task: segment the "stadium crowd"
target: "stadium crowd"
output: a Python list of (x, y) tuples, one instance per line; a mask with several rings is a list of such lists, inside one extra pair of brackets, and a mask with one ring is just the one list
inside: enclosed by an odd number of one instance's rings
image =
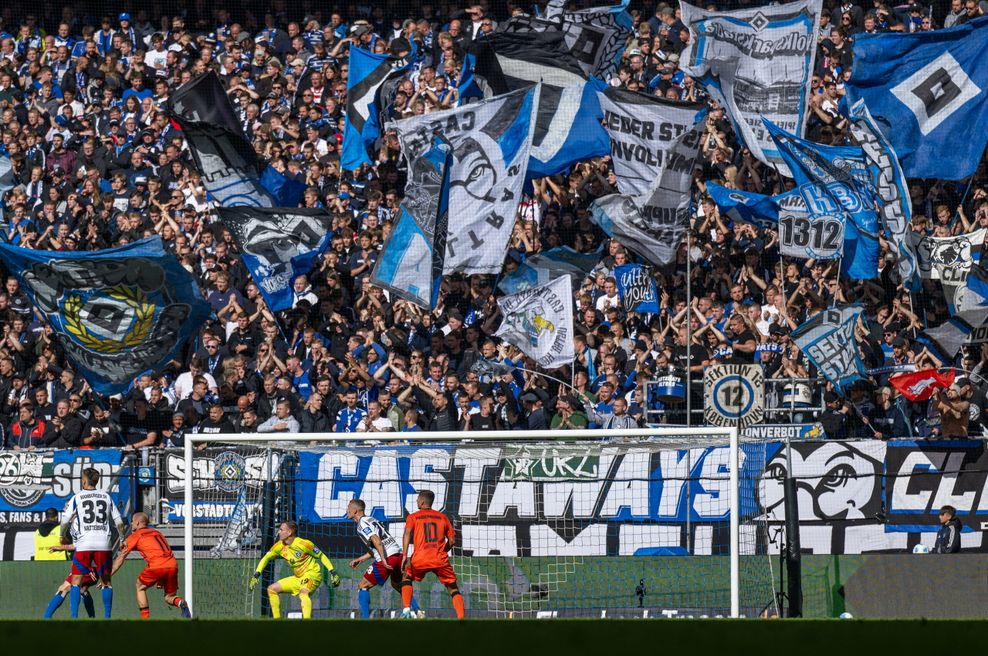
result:
[[(815, 379), (801, 390), (805, 407), (795, 420), (822, 423), (828, 437), (957, 436), (980, 432), (986, 400), (979, 378), (988, 350), (967, 348), (959, 366), (969, 372), (930, 402), (910, 403), (888, 384), (888, 365), (914, 362), (919, 368), (947, 365), (912, 340), (918, 330), (948, 318), (940, 281), (927, 280), (918, 294), (903, 290), (889, 245), (883, 241), (879, 278), (870, 281), (840, 278), (837, 263), (780, 258), (776, 231), (729, 220), (705, 194), (706, 183), (775, 194), (792, 185), (741, 147), (722, 109), (711, 101), (695, 181), (695, 218), (673, 264), (655, 272), (661, 310), (656, 316), (625, 312), (612, 277), (615, 266), (638, 259), (594, 225), (587, 207), (593, 199), (616, 190), (608, 157), (579, 163), (570, 173), (535, 181), (530, 211), (518, 215), (502, 276), (535, 253), (563, 245), (588, 254), (603, 245), (601, 260), (576, 292), (574, 366), (540, 373), (489, 366), (494, 363), (539, 369), (516, 349), (492, 337), (498, 323), (496, 276), (447, 275), (433, 315), (389, 296), (367, 281), (401, 203), (406, 170), (393, 132), (382, 135), (375, 164), (344, 173), (339, 166), (349, 48), (383, 52), (417, 40), (421, 57), (397, 90), (388, 114), (395, 120), (455, 105), (464, 55), (471, 39), (483, 39), (506, 17), (529, 7), (403, 3), (399, 14), (372, 3), (293, 13), (291, 3), (273, 2), (270, 13), (236, 12), (198, 2), (102, 16), (70, 5), (29, 15), (5, 6), (0, 37), (0, 153), (11, 159), (17, 184), (3, 199), (5, 239), (22, 247), (60, 251), (104, 249), (155, 234), (196, 277), (215, 315), (184, 355), (157, 376), (143, 375), (126, 394), (102, 399), (71, 369), (50, 328), (40, 323), (16, 278), (8, 275), (0, 295), (0, 423), (6, 448), (181, 446), (187, 432), (329, 432), (631, 427), (650, 419), (683, 422), (684, 404), (645, 398), (645, 381), (691, 368), (693, 408), (701, 407), (703, 368), (716, 362), (761, 363), (769, 379)], [(218, 73), (261, 160), (305, 181), (304, 207), (325, 207), (335, 216), (332, 245), (308, 276), (295, 279), (293, 309), (274, 316), (244, 267), (229, 231), (210, 217), (211, 204), (178, 130), (169, 119), (167, 100), (174, 87), (211, 68)], [(952, 0), (949, 8), (827, 1), (821, 24), (807, 137), (833, 145), (848, 140), (842, 84), (853, 72), (851, 44), (859, 32), (929, 30), (983, 15), (987, 2)], [(702, 88), (679, 70), (679, 55), (690, 36), (678, 17), (678, 5), (647, 0), (632, 5), (635, 29), (612, 85), (676, 99), (706, 101)], [(868, 319), (857, 329), (861, 353), (874, 374), (842, 398), (825, 385), (789, 337), (790, 330), (833, 301), (862, 301)], [(988, 186), (982, 171), (972, 185), (912, 180), (913, 233), (946, 236), (988, 226)]]

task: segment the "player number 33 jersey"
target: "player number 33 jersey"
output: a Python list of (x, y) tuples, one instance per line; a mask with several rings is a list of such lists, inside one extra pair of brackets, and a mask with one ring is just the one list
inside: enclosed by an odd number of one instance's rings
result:
[(72, 534), (76, 536), (75, 545), (78, 551), (109, 551), (112, 547), (112, 532), (114, 527), (122, 523), (121, 515), (107, 492), (96, 490), (83, 490), (71, 498), (64, 508), (63, 523), (69, 523)]

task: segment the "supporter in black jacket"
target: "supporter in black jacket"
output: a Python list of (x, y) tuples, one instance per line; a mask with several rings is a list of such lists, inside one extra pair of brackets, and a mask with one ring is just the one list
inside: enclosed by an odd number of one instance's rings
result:
[(937, 533), (935, 546), (932, 551), (934, 553), (955, 553), (959, 552), (961, 547), (960, 538), (962, 525), (956, 516), (956, 510), (953, 506), (945, 505), (940, 509), (939, 518), (941, 525)]
[(69, 400), (60, 400), (56, 405), (56, 416), (51, 420), (52, 432), (52, 441), (47, 445), (51, 448), (77, 448), (82, 446), (83, 423), (75, 413), (71, 412)]

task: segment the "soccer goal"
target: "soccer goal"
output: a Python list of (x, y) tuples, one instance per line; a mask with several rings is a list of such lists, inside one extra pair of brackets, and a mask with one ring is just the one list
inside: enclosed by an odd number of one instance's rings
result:
[[(357, 585), (368, 562), (353, 570), (348, 563), (366, 552), (345, 512), (349, 501), (358, 497), (399, 542), (419, 490), (433, 490), (436, 509), (450, 516), (458, 536), (451, 556), (470, 617), (567, 617), (756, 616), (773, 607), (775, 593), (763, 515), (759, 511), (757, 488), (766, 464), (765, 445), (740, 442), (735, 429), (645, 428), (627, 430), (535, 431), (295, 435), (191, 435), (185, 446), (184, 518), (185, 591), (198, 617), (252, 616), (267, 613), (265, 594), (247, 592), (248, 580), (262, 554), (275, 542), (278, 524), (287, 518), (298, 522), (300, 536), (313, 541), (330, 556), (344, 580), (338, 589), (324, 583), (313, 596), (315, 617), (350, 617), (357, 607)], [(451, 616), (449, 596), (438, 582), (431, 577), (416, 586), (416, 597), (429, 616)], [(400, 596), (386, 584), (372, 591), (373, 616), (391, 617), (401, 606)], [(263, 586), (289, 574), (282, 561), (265, 571)], [(281, 606), (291, 616), (294, 599)]]

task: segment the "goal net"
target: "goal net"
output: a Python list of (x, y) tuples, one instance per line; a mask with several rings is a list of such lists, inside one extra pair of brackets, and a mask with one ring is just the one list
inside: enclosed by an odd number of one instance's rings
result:
[[(394, 440), (365, 440), (355, 435), (291, 436), (266, 441), (262, 436), (196, 436), (186, 449), (186, 504), (193, 518), (186, 526), (186, 586), (200, 618), (267, 614), (265, 594), (247, 592), (247, 582), (262, 554), (274, 543), (279, 522), (295, 519), (300, 536), (313, 541), (330, 556), (344, 580), (336, 590), (324, 583), (313, 596), (314, 616), (352, 616), (357, 608), (358, 583), (368, 562), (353, 570), (348, 563), (366, 552), (345, 512), (350, 499), (363, 499), (367, 513), (380, 520), (399, 542), (420, 489), (435, 492), (434, 508), (448, 514), (458, 534), (451, 558), (470, 617), (575, 617), (756, 616), (773, 607), (774, 594), (765, 527), (757, 501), (758, 480), (766, 466), (764, 443), (742, 443), (726, 428), (569, 431), (562, 442), (560, 433), (393, 434)], [(415, 587), (416, 599), (429, 616), (453, 616), (449, 595), (431, 575)], [(401, 609), (401, 598), (388, 584), (372, 590), (372, 616), (390, 617)], [(289, 574), (284, 562), (266, 568), (262, 586)], [(282, 600), (283, 615), (299, 611), (297, 599)]]

